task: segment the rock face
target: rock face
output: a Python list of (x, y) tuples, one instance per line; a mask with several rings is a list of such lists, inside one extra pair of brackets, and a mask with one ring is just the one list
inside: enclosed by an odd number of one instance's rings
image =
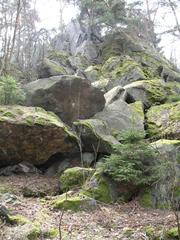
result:
[(90, 60), (97, 60), (97, 59), (99, 55), (99, 49), (97, 48), (95, 43), (100, 41), (99, 40), (98, 33), (94, 34), (94, 37), (89, 37), (91, 34), (88, 29), (87, 25), (80, 26), (82, 25), (76, 20), (72, 20), (67, 26), (65, 31), (64, 36), (58, 36), (54, 39), (53, 44), (56, 50), (64, 50), (74, 55), (78, 55), (79, 54), (86, 57)]
[(180, 139), (180, 101), (173, 103), (167, 103), (162, 105), (156, 106), (151, 107), (147, 114), (148, 133), (150, 138), (159, 138), (176, 139)]
[(46, 111), (40, 108), (29, 107), (15, 106), (1, 106), (0, 109), (0, 167), (17, 164), (23, 161), (30, 162), (31, 164), (40, 165), (46, 162), (50, 156), (58, 152), (67, 152), (73, 150), (76, 146), (76, 135), (68, 129), (68, 127), (54, 114)]
[(55, 112), (64, 122), (70, 124), (77, 119), (83, 119), (91, 117), (96, 113), (102, 110), (105, 104), (105, 100), (102, 92), (99, 90), (91, 86), (87, 80), (80, 77), (72, 76), (59, 76), (50, 78), (40, 79), (30, 83), (25, 86), (27, 93), (28, 98), (27, 103), (29, 105), (42, 107), (47, 110)]
[(129, 105), (125, 102), (121, 100), (118, 100), (105, 107), (103, 111), (95, 115), (94, 118), (102, 120), (106, 122), (107, 122), (108, 126), (111, 130), (111, 133), (114, 134), (118, 133), (118, 132), (127, 130), (131, 129), (138, 130), (144, 132), (144, 127), (142, 118), (140, 114), (134, 110), (134, 108)]

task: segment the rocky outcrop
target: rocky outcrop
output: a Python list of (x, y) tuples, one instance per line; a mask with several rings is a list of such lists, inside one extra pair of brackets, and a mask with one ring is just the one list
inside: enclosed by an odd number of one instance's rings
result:
[(144, 132), (144, 124), (142, 118), (138, 112), (132, 107), (125, 102), (120, 99), (105, 107), (103, 111), (98, 113), (94, 116), (94, 118), (102, 120), (106, 122), (107, 122), (108, 127), (111, 129), (111, 134), (113, 134), (113, 135), (120, 132), (120, 131), (124, 131), (132, 129)]
[(105, 104), (105, 100), (102, 92), (99, 90), (91, 86), (87, 80), (80, 77), (72, 76), (59, 76), (50, 78), (40, 79), (30, 83), (25, 86), (25, 89), (27, 93), (27, 105), (34, 106), (38, 106), (42, 107), (47, 110), (55, 112), (64, 122), (70, 124), (74, 121), (78, 119), (83, 119), (92, 117), (95, 114), (103, 109)]
[(97, 61), (97, 60), (99, 56), (99, 50), (97, 46), (95, 45), (101, 41), (98, 32), (94, 29), (93, 33), (91, 33), (89, 28), (84, 23), (83, 27), (78, 20), (72, 20), (67, 26), (63, 35), (59, 35), (53, 40), (53, 44), (54, 48), (61, 51), (64, 50), (68, 52), (73, 55), (79, 55), (87, 57), (88, 60), (93, 61)]
[(156, 106), (151, 107), (148, 112), (147, 114), (147, 118), (148, 136), (151, 138), (158, 138), (158, 139), (162, 138), (173, 139), (180, 139), (180, 101), (172, 103), (167, 103), (162, 105)]
[(76, 146), (77, 138), (75, 134), (69, 130), (67, 126), (54, 114), (50, 112), (47, 112), (41, 108), (28, 107), (16, 106), (0, 106), (0, 167), (17, 164), (25, 160), (30, 163), (36, 165), (40, 165), (46, 162), (50, 156), (58, 152), (68, 152), (73, 150)]

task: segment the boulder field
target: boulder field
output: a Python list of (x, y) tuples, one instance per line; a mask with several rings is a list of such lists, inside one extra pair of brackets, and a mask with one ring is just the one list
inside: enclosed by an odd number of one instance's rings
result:
[[(55, 209), (76, 209), (76, 207), (94, 204), (94, 199), (100, 202), (111, 203), (119, 199), (127, 202), (136, 196), (143, 206), (161, 207), (162, 199), (161, 193), (167, 182), (173, 180), (173, 174), (163, 176), (165, 182), (161, 182), (155, 187), (137, 189), (127, 182), (118, 182), (113, 181), (99, 170), (101, 165), (105, 160), (105, 156), (111, 155), (115, 145), (123, 144), (118, 136), (121, 132), (133, 130), (143, 135), (147, 142), (158, 150), (160, 158), (175, 162), (175, 171), (178, 172), (180, 151), (179, 147), (180, 135), (180, 74), (178, 70), (155, 50), (136, 37), (130, 35), (124, 30), (114, 34), (110, 34), (100, 43), (89, 43), (85, 40), (76, 46), (79, 34), (73, 31), (67, 38), (65, 42), (70, 41), (68, 50), (56, 39), (55, 49), (47, 54), (38, 70), (40, 79), (30, 82), (24, 86), (27, 97), (26, 106), (0, 106), (0, 168), (21, 163), (25, 161), (39, 168), (43, 166), (43, 172), (52, 175), (54, 171), (59, 178), (60, 192), (79, 190), (77, 194), (73, 194), (73, 198), (68, 201), (64, 195), (59, 197), (57, 202), (53, 201), (52, 204)], [(176, 194), (179, 200), (179, 187), (177, 183)], [(176, 177), (179, 183), (179, 176), (177, 172)], [(155, 164), (160, 164), (158, 159)], [(173, 189), (168, 189), (169, 193)]]

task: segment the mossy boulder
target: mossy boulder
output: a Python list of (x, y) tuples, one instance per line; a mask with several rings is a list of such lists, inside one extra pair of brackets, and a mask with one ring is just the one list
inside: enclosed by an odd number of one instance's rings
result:
[(31, 164), (40, 165), (46, 162), (50, 156), (58, 152), (63, 152), (61, 153), (72, 151), (77, 145), (77, 137), (53, 112), (48, 112), (41, 108), (35, 107), (11, 106), (0, 106), (0, 167), (10, 165), (14, 165), (25, 160)]
[(46, 57), (43, 61), (43, 71), (42, 69), (40, 70), (45, 72), (41, 73), (40, 77), (49, 77), (54, 76), (63, 75), (67, 74), (66, 69), (58, 64), (58, 63), (54, 61), (47, 58)]
[(59, 210), (63, 210), (61, 209), (75, 211), (83, 210), (87, 210), (95, 208), (96, 204), (96, 201), (93, 199), (88, 197), (81, 194), (78, 194), (72, 195), (71, 192), (67, 192), (66, 194), (61, 195), (56, 199), (51, 202), (52, 205), (54, 209)]
[(100, 111), (104, 108), (105, 102), (103, 93), (99, 90), (91, 86), (90, 82), (83, 78), (75, 76), (71, 76), (58, 76), (49, 78), (41, 79), (32, 82), (26, 85), (25, 87), (27, 94), (27, 105), (34, 106), (38, 106), (42, 107), (47, 110), (55, 112), (65, 123), (72, 124), (72, 122), (78, 119), (84, 119), (92, 117), (96, 113)]
[(115, 56), (111, 57), (106, 61), (102, 67), (101, 72), (102, 72), (102, 76), (111, 79), (109, 88), (113, 86), (117, 86), (118, 85), (123, 86), (129, 83), (134, 81), (146, 79), (146, 77), (140, 65), (130, 57), (128, 56)]
[(162, 105), (156, 106), (151, 107), (147, 113), (147, 128), (148, 126), (147, 132), (149, 137), (152, 138), (156, 139), (160, 138), (175, 139), (180, 139), (180, 101), (172, 103), (167, 103)]
[(76, 129), (77, 135), (81, 137), (83, 151), (93, 152), (93, 154), (95, 150), (98, 153), (111, 153), (113, 144), (117, 144), (118, 142), (111, 134), (110, 130), (107, 125), (106, 122), (98, 119), (87, 119), (85, 120), (80, 120), (76, 122), (74, 122), (74, 128)]
[(74, 188), (81, 187), (83, 185), (87, 178), (90, 178), (93, 174), (95, 170), (90, 168), (74, 167), (75, 168), (70, 168), (66, 169), (60, 177), (60, 187), (63, 192), (65, 192)]
[(83, 195), (87, 196), (104, 203), (110, 203), (114, 202), (117, 198), (117, 196), (115, 190), (111, 181), (109, 178), (105, 177), (101, 171), (97, 170), (94, 174), (84, 185), (81, 192)]
[(166, 85), (166, 84), (163, 80), (159, 79), (150, 79), (152, 80), (148, 80), (138, 81), (134, 82), (125, 86), (124, 88), (131, 97), (133, 99), (136, 101), (141, 101), (144, 103), (145, 107), (149, 107), (152, 105), (160, 104), (165, 102), (170, 91), (170, 90)]
[(69, 56), (68, 54), (62, 51), (57, 51), (53, 50), (48, 53), (46, 58), (44, 58), (42, 62), (38, 68), (38, 74), (39, 78), (45, 78), (53, 76), (64, 75), (69, 74), (73, 74), (75, 73), (73, 69), (70, 64), (69, 59), (68, 61)]

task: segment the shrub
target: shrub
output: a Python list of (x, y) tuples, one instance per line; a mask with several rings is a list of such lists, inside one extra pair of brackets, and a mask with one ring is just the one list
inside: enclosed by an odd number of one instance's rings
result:
[(6, 76), (1, 76), (0, 79), (0, 104), (5, 105), (18, 104), (22, 104), (25, 100), (25, 94), (21, 87), (20, 83), (16, 82), (18, 81), (12, 77), (8, 75)]
[(114, 152), (109, 156), (105, 158), (105, 161), (102, 167), (103, 172), (109, 176), (114, 180), (120, 182), (131, 183), (136, 186), (141, 185), (149, 185), (155, 181), (158, 177), (158, 173), (155, 167), (154, 161), (156, 157), (156, 153), (154, 149), (143, 139), (143, 135), (132, 130), (131, 131), (125, 132), (120, 135), (119, 138), (122, 144), (114, 146)]

